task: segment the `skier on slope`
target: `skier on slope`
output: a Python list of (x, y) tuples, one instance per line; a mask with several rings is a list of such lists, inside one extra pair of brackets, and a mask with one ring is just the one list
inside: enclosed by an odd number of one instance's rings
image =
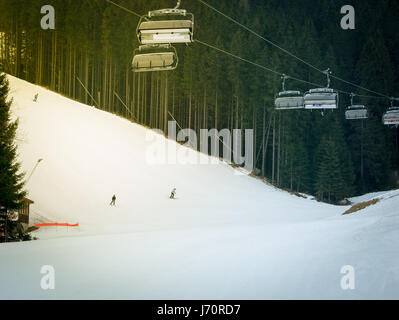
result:
[(115, 206), (116, 204), (115, 205), (116, 197), (114, 194), (112, 197), (112, 201), (110, 202), (110, 206)]
[(175, 199), (176, 192), (176, 188), (172, 188), (174, 189), (171, 191), (170, 199)]
[(36, 95), (34, 97), (33, 101), (36, 102), (37, 102), (38, 97), (38, 93), (36, 93)]

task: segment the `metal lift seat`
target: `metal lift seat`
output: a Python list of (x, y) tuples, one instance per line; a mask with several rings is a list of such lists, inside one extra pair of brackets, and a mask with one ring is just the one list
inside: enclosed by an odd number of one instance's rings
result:
[[(162, 46), (160, 47), (148, 48), (148, 47), (136, 49), (135, 52), (132, 63), (133, 71), (136, 72), (143, 72), (164, 71), (168, 71), (176, 69), (178, 64), (178, 57), (176, 51), (173, 47), (169, 46)], [(143, 53), (136, 53), (141, 52)]]
[(363, 105), (352, 105), (348, 107), (345, 112), (345, 118), (348, 120), (354, 120), (367, 119), (368, 117), (368, 112), (367, 108)]
[(275, 100), (275, 108), (278, 110), (304, 109), (304, 100), (303, 96), (300, 91), (283, 91), (278, 93), (278, 95)]
[(318, 88), (312, 89), (305, 93), (304, 98), (304, 109), (336, 109), (338, 106), (338, 93), (333, 90), (334, 89), (328, 88)]

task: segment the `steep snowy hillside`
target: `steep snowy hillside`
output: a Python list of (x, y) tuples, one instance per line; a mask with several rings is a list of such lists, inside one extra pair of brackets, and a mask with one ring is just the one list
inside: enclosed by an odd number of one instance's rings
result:
[[(43, 217), (60, 222), (80, 223), (80, 232), (115, 232), (116, 226), (127, 231), (183, 228), (219, 225), (237, 225), (288, 221), (292, 222), (326, 218), (337, 213), (336, 207), (294, 197), (249, 177), (235, 174), (235, 170), (226, 164), (192, 165), (163, 164), (158, 166), (147, 162), (147, 154), (155, 141), (146, 141), (150, 130), (113, 115), (73, 101), (54, 93), (15, 78), (10, 77), (12, 91), (14, 116), (20, 118), (19, 150), (24, 172), (30, 174), (38, 159), (42, 159), (28, 183), (29, 197), (35, 201), (32, 210)], [(184, 148), (169, 139), (168, 143), (185, 150), (192, 156), (198, 156), (197, 152)], [(170, 201), (169, 194), (173, 187), (177, 188), (177, 201)], [(108, 206), (113, 194), (117, 195), (116, 208)], [(39, 92), (38, 102), (33, 102), (33, 96)]]
[[(73, 101), (47, 90), (10, 76), (13, 116), (20, 119), (18, 135), (19, 155), (23, 170), (29, 174), (41, 158), (26, 187), (33, 201), (31, 221), (80, 223), (78, 228), (42, 228), (34, 234), (41, 239), (27, 243), (13, 243), (0, 246), (1, 273), (0, 286), (10, 290), (0, 292), (0, 298), (70, 298), (231, 299), (302, 298), (306, 299), (399, 298), (399, 257), (397, 250), (399, 243), (399, 197), (386, 197), (375, 205), (351, 215), (341, 216), (350, 207), (339, 207), (293, 196), (245, 175), (241, 175), (227, 164), (152, 164), (147, 161), (148, 151), (153, 144), (149, 139), (149, 130), (113, 115)], [(56, 271), (56, 289), (44, 291), (40, 287), (42, 265), (53, 265)], [(347, 265), (354, 266), (356, 285), (355, 290), (343, 290), (341, 286), (341, 268)], [(198, 157), (198, 153), (159, 136), (170, 148), (176, 148), (187, 157)], [(169, 193), (173, 187), (177, 187), (177, 200), (169, 200)], [(108, 206), (114, 193), (117, 198), (115, 207)], [(37, 103), (32, 100), (37, 92), (39, 96)]]

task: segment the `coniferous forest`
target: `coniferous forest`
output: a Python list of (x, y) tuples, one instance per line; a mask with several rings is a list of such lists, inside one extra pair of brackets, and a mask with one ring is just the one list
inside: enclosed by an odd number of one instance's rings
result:
[[(281, 89), (282, 82), (280, 76), (222, 53), (198, 42), (188, 45), (177, 45), (179, 64), (176, 70), (169, 72), (133, 73), (131, 64), (134, 49), (140, 46), (135, 33), (139, 18), (104, 0), (0, 0), (0, 64), (2, 71), (50, 89), (82, 102), (119, 115), (146, 126), (166, 130), (168, 120), (176, 119), (180, 126), (198, 131), (202, 128), (255, 129), (255, 145), (256, 173), (279, 187), (313, 194), (322, 200), (333, 202), (357, 194), (397, 187), (399, 163), (398, 127), (383, 126), (381, 117), (391, 104), (390, 100), (333, 78), (330, 87), (346, 92), (358, 94), (355, 103), (367, 105), (370, 118), (359, 121), (345, 121), (344, 110), (351, 103), (349, 94), (340, 93), (338, 110), (321, 113), (307, 110), (287, 111), (275, 111), (274, 98)], [(280, 0), (207, 0), (209, 4), (309, 63), (322, 70), (329, 68), (335, 76), (390, 97), (399, 95), (399, 3), (395, 0), (372, 0), (350, 1), (356, 10), (356, 30), (343, 30), (340, 26), (341, 8), (348, 1), (334, 0), (306, 1)], [(195, 15), (194, 38), (260, 65), (312, 83), (327, 85), (325, 76), (216, 13), (197, 0), (183, 0), (181, 7)], [(175, 0), (114, 0), (121, 6), (143, 15), (150, 10), (175, 7)], [(56, 9), (55, 30), (42, 30), (40, 25), (42, 5), (51, 4)], [(295, 80), (287, 80), (286, 87), (292, 90), (307, 91), (312, 86)]]

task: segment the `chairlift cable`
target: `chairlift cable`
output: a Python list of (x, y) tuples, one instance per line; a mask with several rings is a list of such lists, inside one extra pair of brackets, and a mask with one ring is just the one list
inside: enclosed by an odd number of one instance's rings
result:
[[(281, 77), (286, 77), (286, 79), (290, 79), (307, 84), (309, 84), (313, 86), (323, 87), (322, 85), (318, 84), (308, 81), (291, 76), (289, 76), (283, 73), (269, 68), (265, 66), (259, 64), (247, 59), (241, 57), (225, 50), (217, 47), (213, 45), (209, 44), (195, 38), (194, 42), (197, 42), (203, 45), (233, 57), (237, 59), (245, 62), (275, 74)], [(343, 91), (339, 90), (335, 90), (346, 94), (350, 94), (350, 93)]]
[[(308, 65), (319, 72), (324, 73), (324, 71), (317, 68), (291, 53), (290, 52), (258, 34), (242, 24), (226, 15), (202, 0), (197, 0), (218, 13), (252, 33), (258, 37), (280, 49), (290, 55), (294, 57), (300, 61)], [(245, 62), (260, 68), (278, 75), (283, 76), (284, 74), (261, 65), (244, 58), (238, 56), (212, 45), (208, 44), (197, 39), (192, 42), (197, 42), (203, 45), (228, 55)], [(357, 94), (358, 97), (368, 98), (383, 99), (387, 99), (391, 100), (391, 98), (386, 95), (375, 92), (366, 88), (361, 87), (351, 83), (343, 79), (338, 78), (337, 76), (331, 75), (332, 77), (352, 85), (356, 86), (361, 89), (380, 95), (379, 97), (377, 96), (363, 95)], [(141, 18), (142, 16), (137, 13), (110, 0), (104, 0), (107, 2), (118, 7), (123, 10), (136, 16)], [(286, 76), (293, 80), (307, 84), (321, 87), (321, 85), (317, 84), (301, 79), (290, 76)], [(337, 92), (349, 95), (352, 93), (341, 90), (336, 89)], [(177, 1), (180, 3), (180, 0)]]
[(114, 2), (110, 0), (104, 0), (107, 2), (116, 6), (125, 11), (137, 16), (137, 17), (141, 18), (142, 16), (135, 12)]
[(236, 20), (230, 17), (202, 0), (197, 0), (200, 2), (211, 9), (218, 13), (227, 19), (233, 22), (246, 30), (259, 38), (263, 40), (271, 45), (276, 47), (287, 54), (297, 59), (312, 68), (321, 73), (323, 73), (323, 71), (314, 66), (302, 59), (296, 56), (287, 50), (278, 45), (249, 28), (242, 24)]
[[(273, 46), (277, 48), (285, 53), (303, 63), (309, 67), (321, 73), (325, 73), (324, 71), (316, 67), (310, 63), (304, 60), (287, 50), (278, 45), (272, 41), (262, 36), (248, 27), (220, 11), (206, 2), (202, 0), (198, 0), (199, 2), (221, 15), (227, 19), (238, 25), (249, 32)], [(331, 77), (335, 79), (363, 90), (373, 93), (382, 97), (390, 99), (389, 96), (367, 88), (361, 86), (341, 78), (337, 76), (331, 75)]]
[(358, 88), (375, 94), (385, 98), (390, 99), (390, 97), (388, 95), (377, 92), (373, 90), (369, 89), (366, 88), (353, 83), (341, 78), (334, 75), (331, 75), (331, 77), (335, 79), (343, 82)]
[(223, 53), (233, 57), (237, 59), (253, 65), (260, 68), (268, 71), (280, 76), (283, 76), (283, 73), (279, 72), (249, 60), (241, 57), (225, 50), (217, 47), (213, 45), (203, 42), (197, 39), (195, 39), (194, 42), (197, 42), (203, 45)]

